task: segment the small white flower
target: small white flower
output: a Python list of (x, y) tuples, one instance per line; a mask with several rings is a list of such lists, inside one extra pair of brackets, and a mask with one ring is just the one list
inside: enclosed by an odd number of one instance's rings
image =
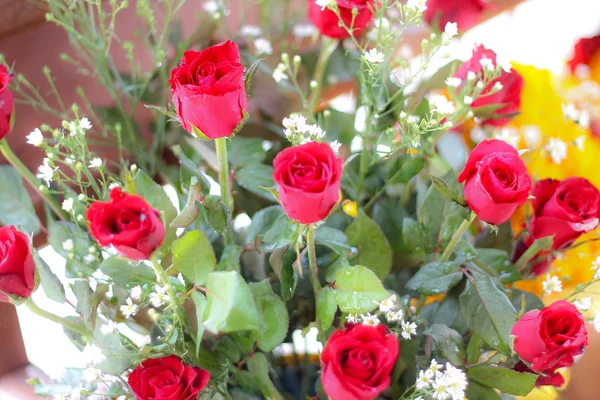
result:
[(589, 310), (592, 305), (592, 298), (590, 297), (585, 297), (587, 298), (582, 298), (581, 301), (574, 301), (573, 303), (578, 310), (581, 311), (585, 311)]
[(134, 304), (131, 298), (127, 298), (126, 303), (126, 305), (122, 305), (120, 308), (121, 311), (125, 317), (126, 318), (128, 318), (134, 315), (138, 312), (138, 305)]
[(450, 39), (454, 37), (458, 34), (458, 28), (457, 23), (453, 22), (447, 22), (444, 28), (444, 33), (448, 39)]
[(498, 81), (494, 84), (494, 87), (493, 88), (498, 91), (502, 90), (503, 88), (502, 82)]
[(262, 30), (259, 26), (251, 25), (245, 25), (241, 27), (240, 33), (242, 36), (253, 37), (257, 37), (261, 35), (262, 34)]
[(397, 298), (395, 294), (384, 300), (379, 303), (379, 309), (382, 313), (386, 313), (390, 311), (391, 311), (397, 307)]
[(74, 246), (74, 243), (72, 239), (66, 239), (62, 244), (63, 249), (67, 251), (69, 251), (73, 250)]
[(363, 54), (363, 58), (368, 62), (375, 65), (382, 63), (385, 61), (385, 55), (377, 50), (376, 48), (373, 48)]
[(330, 143), (330, 147), (331, 147), (333, 151), (336, 155), (339, 154), (339, 151), (341, 147), (341, 143), (338, 141), (336, 140)]
[(467, 105), (471, 105), (473, 102), (473, 98), (469, 96), (465, 96), (463, 100), (464, 104)]
[(586, 129), (589, 128), (590, 124), (590, 115), (588, 111), (584, 110), (580, 113), (579, 117), (578, 124), (584, 128)]
[(87, 167), (92, 168), (101, 168), (103, 164), (102, 159), (98, 158), (95, 158), (91, 160), (89, 166)]
[(526, 144), (528, 148), (534, 148), (540, 143), (541, 137), (541, 133), (540, 128), (534, 125), (528, 125), (522, 127), (523, 136)]
[(79, 387), (72, 390), (70, 395), (72, 400), (78, 400), (82, 399), (82, 397), (84, 390), (82, 387)]
[(130, 295), (132, 299), (139, 300), (141, 297), (142, 293), (142, 289), (140, 285), (137, 285), (131, 289)]
[(321, 129), (318, 125), (314, 124), (308, 126), (308, 135), (314, 140), (322, 139), (325, 136), (326, 132)]
[(256, 55), (269, 55), (273, 54), (273, 50), (272, 45), (270, 41), (264, 38), (258, 38), (253, 41), (255, 47)]
[(166, 293), (166, 289), (160, 286), (156, 285), (155, 288), (156, 292), (151, 293), (150, 296), (150, 301), (153, 306), (157, 308), (170, 301), (171, 299)]
[(27, 143), (32, 145), (38, 147), (42, 145), (44, 141), (44, 138), (40, 129), (39, 128), (35, 128), (27, 137)]
[(475, 143), (479, 143), (489, 137), (488, 136), (485, 130), (480, 127), (476, 126), (470, 132), (470, 137)]
[(65, 211), (70, 213), (72, 210), (73, 212), (74, 202), (73, 198), (67, 198), (69, 199), (65, 199), (62, 203), (62, 209)]
[(294, 25), (292, 32), (295, 37), (300, 38), (311, 37), (315, 34), (316, 30), (315, 26), (313, 24), (309, 23), (305, 23), (301, 24), (298, 24)]
[(581, 151), (584, 151), (584, 148), (585, 136), (582, 135), (582, 136), (577, 137), (574, 142), (575, 142), (575, 146)]
[(447, 388), (446, 383), (444, 379), (437, 379), (432, 385), (434, 390), (433, 395), (433, 399), (438, 400), (447, 400), (451, 398), (452, 397)]
[(494, 65), (493, 61), (491, 59), (484, 57), (479, 60), (480, 64), (484, 70), (489, 71), (494, 71), (495, 68)]
[(321, 7), (321, 11), (323, 11), (331, 4), (333, 0), (315, 0), (315, 4), (320, 7)]
[(277, 67), (275, 69), (272, 75), (273, 79), (278, 83), (283, 80), (287, 80), (289, 78), (288, 77), (285, 72), (287, 68), (286, 67), (283, 63), (279, 63)]
[(592, 322), (596, 331), (600, 333), (600, 310), (595, 310), (594, 317), (593, 321)]
[(409, 340), (411, 339), (411, 335), (416, 335), (417, 331), (416, 332), (417, 327), (416, 323), (408, 321), (402, 321), (401, 325), (402, 329), (402, 330), (401, 334), (403, 338)]
[(567, 156), (567, 144), (563, 141), (561, 139), (552, 137), (550, 138), (548, 143), (544, 148), (549, 152), (552, 159), (554, 163), (560, 165)]
[(454, 77), (450, 77), (446, 79), (445, 83), (448, 87), (455, 88), (459, 87), (462, 83), (462, 81), (460, 78)]
[(91, 367), (89, 367), (84, 370), (83, 375), (84, 381), (91, 383), (91, 382), (95, 382), (99, 378), (101, 374), (101, 370)]
[(393, 322), (400, 321), (403, 319), (404, 315), (402, 310), (398, 310), (396, 311), (390, 311), (386, 313), (386, 318), (388, 321), (389, 322)]
[(468, 71), (467, 76), (467, 80), (470, 81), (475, 81), (473, 80), (477, 79), (477, 74), (474, 74), (476, 73), (472, 71)]
[(346, 318), (346, 321), (349, 323), (358, 323), (360, 320), (359, 315), (355, 314), (349, 313)]
[(124, 395), (118, 397), (117, 398), (116, 400), (126, 400), (126, 396)]
[(445, 97), (441, 95), (436, 95), (429, 96), (429, 104), (430, 110), (438, 113), (444, 115), (449, 115), (454, 113), (455, 109), (454, 104)]
[(416, 381), (416, 389), (418, 390), (422, 390), (427, 389), (431, 386), (432, 382), (432, 378), (434, 378), (434, 373), (430, 370), (423, 371), (421, 370)]
[(516, 149), (519, 147), (520, 137), (518, 131), (512, 127), (507, 126), (498, 131), (494, 135), (495, 138), (502, 140), (509, 144)]
[(49, 161), (51, 161), (47, 158), (44, 158), (43, 164), (39, 167), (37, 177), (46, 181), (48, 187), (50, 187), (50, 183), (53, 179), (55, 171), (59, 168), (53, 168), (49, 166)]
[(219, 4), (215, 1), (208, 1), (204, 3), (203, 8), (207, 13), (211, 14), (211, 15), (219, 12)]
[(417, 11), (421, 13), (425, 11), (427, 9), (426, 2), (425, 0), (408, 0), (406, 4), (406, 7)]
[(74, 156), (70, 155), (64, 159), (64, 163), (68, 165), (73, 165), (75, 162), (76, 161)]
[(595, 271), (595, 273), (593, 279), (595, 280), (600, 279), (600, 256), (597, 256), (595, 260), (592, 262), (592, 266), (591, 269)]
[(579, 112), (573, 104), (570, 103), (565, 106), (564, 104), (563, 107), (563, 113), (566, 118), (576, 121), (579, 119)]
[(90, 130), (92, 127), (92, 125), (88, 118), (85, 117), (80, 119), (79, 124), (80, 128), (81, 128), (85, 130)]
[(438, 364), (436, 360), (434, 359), (433, 358), (430, 364), (429, 370), (432, 371), (433, 374), (436, 375), (443, 370), (443, 366), (442, 364)]
[(91, 264), (94, 260), (95, 262), (96, 258), (95, 256), (91, 254), (87, 254), (83, 259), (83, 260), (85, 263), (86, 264)]
[(365, 325), (375, 326), (379, 325), (380, 321), (376, 316), (369, 313), (365, 314), (367, 315), (361, 315), (362, 319), (362, 323)]
[(102, 334), (107, 335), (112, 333), (116, 331), (117, 329), (118, 324), (115, 322), (111, 320), (108, 320), (106, 323), (101, 326), (101, 330)]
[(559, 276), (551, 276), (547, 273), (546, 280), (542, 282), (543, 289), (545, 293), (549, 295), (554, 292), (558, 293), (562, 292), (562, 281), (557, 277)]

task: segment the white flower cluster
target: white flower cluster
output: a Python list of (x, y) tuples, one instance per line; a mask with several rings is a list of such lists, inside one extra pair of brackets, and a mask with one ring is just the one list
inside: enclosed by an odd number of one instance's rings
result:
[(558, 293), (562, 292), (563, 288), (562, 287), (562, 281), (557, 277), (559, 276), (551, 276), (547, 273), (546, 280), (542, 282), (543, 289), (545, 293), (549, 295), (554, 292)]
[(453, 103), (444, 96), (435, 94), (430, 96), (428, 100), (429, 100), (429, 106), (431, 112), (435, 112), (442, 115), (449, 115), (455, 113), (455, 107)]
[(375, 65), (382, 64), (385, 60), (385, 55), (377, 50), (376, 48), (373, 48), (366, 52), (362, 56), (364, 60), (370, 64)]
[(288, 79), (288, 75), (286, 74), (287, 68), (285, 64), (280, 62), (274, 70), (272, 76), (274, 80), (278, 83), (282, 81), (282, 80), (286, 80)]
[(86, 131), (92, 128), (91, 122), (85, 117), (78, 120), (70, 121), (69, 122), (63, 121), (63, 126), (67, 125), (66, 126), (69, 131), (71, 136), (81, 135), (85, 135)]
[(566, 119), (570, 119), (576, 122), (584, 128), (588, 128), (590, 124), (590, 115), (588, 111), (584, 110), (579, 110), (572, 104), (563, 105), (563, 113)]
[(594, 271), (595, 271), (593, 279), (595, 280), (600, 279), (600, 256), (597, 256), (595, 260), (592, 263), (592, 267), (590, 268)]
[(404, 313), (400, 308), (397, 299), (396, 295), (392, 295), (387, 299), (382, 301), (379, 305), (379, 311), (385, 314), (385, 316), (388, 322), (399, 322), (401, 326), (400, 334), (404, 339), (409, 340), (417, 334), (417, 324), (408, 320), (404, 320)]
[[(321, 141), (325, 136), (325, 132), (316, 124), (308, 124), (305, 116), (297, 114), (293, 114), (288, 118), (284, 118), (282, 123), (284, 128), (284, 133), (287, 139), (294, 145), (304, 144), (313, 141)], [(339, 148), (338, 144), (334, 142), (334, 145)]]
[(424, 371), (420, 371), (416, 383), (416, 388), (418, 392), (423, 392), (423, 394), (429, 394), (435, 400), (463, 400), (465, 396), (465, 392), (468, 382), (465, 373), (461, 370), (455, 367), (451, 363), (446, 363), (445, 370), (443, 365), (437, 363), (435, 359), (432, 360), (429, 368)]
[(555, 164), (559, 165), (562, 164), (562, 161), (567, 158), (567, 144), (559, 138), (553, 137), (549, 139), (548, 143), (545, 147), (545, 149), (549, 154)]

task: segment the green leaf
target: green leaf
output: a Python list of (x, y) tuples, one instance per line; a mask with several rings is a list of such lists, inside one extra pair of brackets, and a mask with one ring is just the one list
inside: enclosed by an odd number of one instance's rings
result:
[(119, 285), (126, 287), (130, 285), (134, 285), (146, 283), (156, 282), (156, 278), (154, 272), (151, 267), (143, 263), (136, 263), (123, 257), (117, 256), (113, 256), (104, 260), (100, 266), (100, 270), (105, 274), (113, 279), (113, 281)]
[(483, 385), (499, 389), (501, 392), (514, 395), (525, 396), (533, 390), (537, 378), (537, 374), (519, 372), (512, 370), (498, 367), (481, 366), (468, 369), (467, 374), (468, 378)]
[[(539, 297), (532, 293), (527, 291), (524, 291), (517, 289), (512, 288), (507, 291), (507, 294), (511, 302), (515, 309), (519, 312), (523, 311), (526, 312), (534, 310), (540, 310), (544, 307), (544, 303)], [(523, 298), (525, 302), (525, 306), (524, 310), (521, 310)]]
[(30, 197), (23, 185), (23, 181), (18, 171), (11, 166), (0, 165), (0, 198), (0, 223), (5, 226), (13, 225), (19, 229), (30, 234), (38, 234), (41, 224), (36, 214)]
[(204, 320), (204, 316), (207, 305), (207, 300), (205, 296), (201, 293), (197, 291), (192, 291), (191, 297), (195, 307), (197, 324), (197, 331), (195, 340), (196, 344), (196, 354), (199, 354), (199, 352), (204, 332), (204, 326), (203, 324)]
[[(92, 265), (89, 265), (82, 260), (89, 254), (89, 249), (92, 243), (87, 233), (76, 225), (69, 222), (60, 221), (49, 223), (48, 229), (49, 233), (49, 243), (56, 252), (67, 259), (67, 263), (73, 268), (76, 276), (88, 276), (95, 272), (96, 268)], [(64, 244), (70, 240), (73, 242), (73, 250), (66, 250)]]
[(273, 167), (267, 165), (254, 163), (256, 164), (250, 164), (243, 167), (237, 171), (235, 179), (240, 186), (258, 196), (269, 201), (274, 202), (275, 200), (271, 194), (260, 187), (273, 187), (275, 183), (272, 176), (273, 174)]
[(228, 244), (224, 249), (221, 255), (221, 258), (217, 267), (217, 271), (235, 271), (241, 273), (240, 258), (244, 248), (235, 244)]
[(316, 302), (316, 317), (320, 327), (321, 332), (326, 332), (332, 324), (337, 310), (336, 293), (335, 291), (325, 286), (319, 293)]
[(427, 245), (425, 234), (424, 230), (420, 223), (413, 219), (407, 217), (403, 219), (402, 228), (402, 238), (404, 243), (410, 250), (415, 251), (419, 251), (424, 250)]
[(392, 250), (383, 232), (379, 226), (361, 210), (351, 225), (346, 230), (346, 235), (350, 245), (358, 248), (358, 254), (351, 260), (351, 264), (355, 264), (362, 265), (372, 270), (381, 279), (385, 279), (389, 273), (392, 265)]
[(232, 138), (228, 147), (228, 159), (230, 163), (234, 168), (238, 168), (254, 164), (260, 164), (266, 159), (266, 152), (263, 148), (263, 139), (257, 138), (249, 138), (237, 136)]
[(453, 262), (433, 262), (423, 265), (419, 271), (406, 283), (406, 288), (410, 290), (417, 291), (426, 295), (433, 295), (445, 292), (458, 284), (462, 280), (463, 276), (460, 264)]
[(516, 321), (516, 311), (508, 298), (487, 275), (478, 272), (472, 271), (472, 278), (467, 281), (466, 287), (459, 299), (462, 313), (465, 318), (470, 329), (476, 333), (490, 346), (505, 354), (510, 354), (510, 333), (512, 328)]
[(187, 233), (176, 241), (173, 246), (173, 265), (175, 269), (197, 285), (203, 285), (207, 276), (216, 269), (217, 261), (210, 241), (202, 231), (198, 230), (187, 232)]
[(247, 366), (251, 377), (258, 385), (264, 397), (271, 400), (284, 400), (284, 397), (279, 393), (269, 377), (269, 366), (266, 358), (263, 353), (256, 353), (248, 359)]
[(252, 88), (253, 78), (260, 64), (265, 59), (256, 59), (252, 64), (247, 70), (244, 77), (246, 93), (247, 92), (251, 94), (252, 92)]
[(89, 285), (87, 280), (83, 279), (77, 279), (71, 286), (74, 294), (77, 299), (76, 311), (86, 320), (90, 320), (91, 315), (92, 311), (91, 302), (91, 297), (93, 293)]
[(115, 375), (119, 375), (126, 370), (131, 367), (135, 358), (139, 357), (138, 352), (134, 352), (125, 348), (122, 343), (121, 336), (118, 332), (113, 332), (108, 334), (104, 332), (102, 328), (106, 323), (102, 322), (96, 325), (94, 332), (94, 341), (103, 352), (105, 358), (100, 362), (94, 364), (96, 368), (100, 369), (104, 373)]
[(200, 184), (201, 188), (201, 192), (205, 195), (209, 195), (211, 185), (206, 176), (198, 167), (196, 163), (187, 157), (185, 153), (181, 151), (179, 156), (179, 160), (181, 165), (181, 181), (183, 187), (191, 187), (194, 183), (193, 179), (197, 179), (195, 182)]
[(457, 367), (462, 367), (466, 355), (462, 336), (454, 330), (444, 325), (438, 324), (433, 324), (428, 329), (423, 332), (423, 334), (431, 337), (434, 341), (441, 354), (452, 364)]
[(346, 313), (364, 313), (369, 312), (377, 308), (379, 303), (389, 297), (389, 295), (378, 278), (373, 271), (363, 266), (350, 266), (341, 268), (335, 273), (335, 292), (336, 300), (341, 310)]
[(494, 248), (503, 250), (510, 254), (512, 252), (513, 244), (513, 237), (514, 237), (511, 226), (510, 221), (509, 221), (497, 226), (497, 231), (492, 230), (490, 227), (486, 227), (483, 231), (476, 236), (475, 241), (475, 247), (480, 248)]
[(494, 273), (500, 279), (501, 283), (506, 284), (522, 279), (520, 275), (516, 270), (513, 264), (510, 262), (509, 255), (506, 251), (500, 249), (482, 248), (476, 250), (480, 261), (475, 264), (481, 267), (480, 262), (489, 268), (485, 270), (491, 269)]
[(231, 271), (224, 272), (214, 272), (207, 276), (206, 283), (208, 305), (205, 316), (206, 320), (204, 323), (205, 328), (214, 333), (228, 333), (237, 331), (252, 330), (260, 330), (260, 316), (253, 298), (252, 293), (246, 282), (237, 272)]
[(64, 286), (57, 276), (53, 273), (47, 263), (39, 256), (38, 252), (34, 250), (33, 254), (40, 280), (41, 285), (47, 297), (57, 302), (62, 303), (66, 303), (66, 298)]
[(469, 384), (465, 393), (466, 397), (470, 400), (501, 400), (501, 398), (494, 389), (479, 384), (471, 381)]
[(275, 205), (260, 210), (253, 216), (251, 224), (248, 231), (246, 242), (247, 245), (258, 245), (258, 236), (263, 233), (274, 223), (276, 219), (280, 217), (284, 212), (281, 206)]
[(170, 227), (177, 228), (183, 228), (187, 227), (196, 221), (199, 214), (199, 209), (196, 202), (198, 200), (202, 197), (201, 185), (197, 181), (197, 177), (192, 179), (196, 182), (190, 186), (185, 207), (183, 208), (171, 223)]
[(292, 243), (297, 235), (298, 225), (296, 222), (290, 220), (283, 212), (257, 237), (260, 241), (259, 249), (264, 252), (270, 252), (274, 250), (290, 244)]
[(482, 351), (483, 341), (477, 334), (473, 334), (468, 344), (467, 349), (467, 360), (468, 364), (472, 364), (476, 363), (479, 359)]
[(322, 226), (316, 231), (315, 238), (316, 243), (322, 245), (329, 247), (332, 250), (341, 255), (351, 255), (352, 251), (352, 247), (348, 243), (346, 236), (343, 232), (337, 229), (331, 228), (326, 226)]
[(423, 226), (427, 242), (432, 245), (437, 245), (438, 241), (438, 236), (446, 205), (446, 199), (431, 185), (417, 209), (418, 219), (421, 225)]
[(219, 196), (211, 195), (206, 195), (201, 202), (203, 206), (204, 216), (206, 221), (211, 228), (221, 235), (225, 233), (229, 224), (231, 217), (231, 213), (225, 204), (224, 204)]
[(262, 318), (263, 323), (258, 335), (258, 345), (261, 350), (267, 352), (273, 351), (278, 345), (282, 343), (287, 334), (289, 326), (289, 316), (285, 304), (280, 297), (274, 293), (268, 279), (258, 283), (254, 283), (249, 285), (253, 295), (258, 311)]
[(407, 155), (397, 159), (396, 164), (388, 171), (388, 184), (407, 183), (422, 170), (425, 164), (424, 157), (420, 155), (415, 156)]
[(462, 190), (458, 190), (457, 188), (453, 187), (441, 177), (430, 176), (433, 185), (435, 189), (439, 192), (447, 199), (455, 202), (463, 206), (467, 206), (466, 201)]

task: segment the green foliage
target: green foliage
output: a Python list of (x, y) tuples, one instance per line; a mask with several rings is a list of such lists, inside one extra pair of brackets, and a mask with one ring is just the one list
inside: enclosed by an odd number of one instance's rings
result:
[(243, 166), (236, 173), (235, 180), (241, 187), (262, 198), (274, 202), (275, 200), (271, 194), (262, 188), (269, 188), (275, 185), (274, 181), (272, 177), (273, 173), (273, 167), (263, 164), (254, 163)]
[(86, 320), (90, 320), (92, 314), (91, 301), (91, 297), (93, 293), (87, 281), (83, 279), (77, 279), (71, 286), (72, 290), (77, 300), (76, 311)]
[(200, 347), (204, 332), (204, 316), (207, 305), (207, 301), (206, 297), (202, 294), (196, 291), (191, 293), (191, 298), (194, 304), (195, 308), (196, 322), (197, 326), (197, 330), (195, 338), (196, 346), (196, 354), (199, 354)]
[(203, 285), (208, 275), (216, 269), (217, 263), (215, 255), (209, 240), (202, 231), (196, 230), (185, 233), (187, 234), (177, 240), (173, 246), (173, 264), (175, 269), (180, 272), (187, 278), (198, 285)]
[(0, 189), (0, 207), (0, 223), (5, 226), (14, 225), (16, 228), (31, 234), (38, 234), (41, 224), (36, 214), (30, 197), (27, 191), (23, 185), (23, 181), (19, 172), (11, 166), (0, 165)]
[(230, 222), (231, 214), (226, 205), (224, 204), (219, 196), (208, 195), (203, 197), (201, 202), (202, 206), (204, 219), (211, 228), (220, 234), (224, 234), (226, 231)]
[(352, 247), (348, 243), (345, 233), (337, 229), (332, 228), (325, 226), (321, 226), (316, 232), (315, 236), (315, 240), (317, 244), (323, 245), (328, 247), (335, 252), (340, 255), (350, 255), (352, 252)]
[(376, 222), (371, 219), (364, 212), (360, 211), (353, 222), (346, 230), (346, 235), (351, 246), (357, 247), (358, 251), (357, 255), (351, 259), (351, 263), (357, 265), (362, 265), (372, 270), (380, 279), (384, 279), (389, 274), (392, 263), (392, 250), (383, 232)]
[(318, 295), (316, 301), (316, 313), (317, 321), (322, 331), (327, 331), (332, 324), (334, 320), (335, 314), (337, 310), (336, 292), (330, 288), (326, 287), (321, 290)]
[(486, 386), (496, 388), (504, 393), (521, 396), (529, 394), (533, 389), (537, 378), (537, 374), (517, 372), (513, 370), (490, 366), (481, 366), (477, 367), (469, 368), (467, 372), (469, 379)]
[(265, 398), (276, 400), (284, 400), (283, 396), (279, 393), (269, 377), (269, 365), (264, 353), (256, 353), (247, 361), (249, 375), (258, 385), (262, 393)]
[(289, 318), (286, 306), (282, 299), (274, 293), (268, 280), (265, 280), (258, 283), (254, 283), (249, 285), (253, 295), (257, 308), (262, 320), (262, 325), (258, 332), (258, 345), (261, 350), (267, 352), (274, 350), (285, 338), (289, 327)]
[(228, 159), (230, 163), (234, 168), (238, 168), (254, 164), (260, 164), (266, 159), (266, 152), (263, 148), (263, 139), (249, 138), (239, 136), (235, 136), (231, 140), (228, 147)]
[(406, 289), (417, 291), (426, 295), (433, 295), (445, 292), (458, 284), (462, 280), (463, 276), (460, 264), (453, 262), (431, 262), (423, 266), (406, 284)]
[(247, 244), (256, 245), (261, 251), (270, 252), (287, 245), (293, 242), (296, 235), (298, 225), (287, 217), (281, 206), (272, 206), (264, 209), (255, 214), (248, 232), (247, 240)]
[(64, 286), (56, 275), (51, 270), (47, 264), (39, 255), (37, 251), (33, 251), (33, 254), (37, 269), (41, 285), (47, 297), (57, 302), (62, 303), (66, 303), (66, 298)]
[(153, 270), (147, 265), (143, 263), (136, 263), (123, 257), (117, 256), (113, 256), (104, 260), (99, 267), (103, 273), (112, 278), (113, 281), (118, 284), (125, 287), (129, 285), (133, 286), (146, 283), (152, 283), (156, 281), (156, 278)]
[(431, 337), (435, 343), (438, 350), (444, 358), (448, 359), (455, 367), (462, 367), (464, 364), (463, 360), (466, 358), (466, 354), (462, 337), (459, 333), (445, 325), (437, 324), (433, 324), (423, 332), (426, 335)]
[(351, 313), (365, 313), (373, 310), (377, 308), (380, 302), (389, 297), (389, 295), (378, 278), (373, 271), (363, 266), (347, 266), (339, 269), (335, 274), (335, 294), (336, 300), (342, 312)]
[[(51, 223), (48, 228), (49, 234), (49, 243), (56, 252), (67, 259), (67, 272), (69, 272), (69, 265), (72, 275), (71, 277), (88, 276), (95, 272), (96, 268), (93, 264), (88, 264), (84, 259), (89, 253), (89, 248), (93, 244), (90, 238), (86, 232), (75, 224), (68, 222), (59, 221)], [(66, 244), (72, 242), (73, 250), (69, 250)]]

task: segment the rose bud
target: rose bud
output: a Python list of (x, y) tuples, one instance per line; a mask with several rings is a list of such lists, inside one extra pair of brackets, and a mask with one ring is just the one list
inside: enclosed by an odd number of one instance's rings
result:
[(427, 0), (426, 4), (427, 8), (424, 12), (423, 17), (426, 22), (440, 31), (443, 31), (446, 24), (450, 22), (456, 22), (460, 32), (470, 29), (479, 22), (482, 12), (489, 7), (486, 0)]
[(197, 399), (199, 392), (206, 387), (210, 378), (210, 372), (200, 367), (192, 367), (186, 364), (177, 356), (172, 355), (167, 357), (148, 359), (137, 366), (135, 370), (129, 375), (128, 380), (136, 400), (193, 400)]
[(274, 171), (273, 176), (274, 180), (278, 186), (279, 200), (289, 218), (305, 225), (311, 224), (325, 219), (338, 201), (340, 196), (343, 159), (336, 156), (329, 144), (314, 142), (310, 142), (302, 145), (286, 148), (276, 156), (273, 162)]
[(486, 139), (478, 144), (469, 155), (465, 166), (458, 178), (459, 183), (465, 182), (464, 195), (469, 208), (474, 211), (479, 219), (488, 223), (498, 225), (508, 220), (512, 215), (517, 207), (525, 203), (531, 190), (532, 182), (527, 172), (525, 165), (514, 148), (505, 142), (497, 139)]
[(586, 71), (585, 75), (587, 75), (587, 71), (591, 72), (593, 79), (600, 81), (600, 70), (595, 73), (596, 68), (592, 68), (596, 66), (600, 67), (600, 35), (588, 38), (580, 38), (573, 48), (573, 54), (571, 59), (567, 63), (569, 69), (572, 74), (577, 75), (577, 71), (581, 68)]
[(14, 101), (13, 94), (8, 90), (8, 86), (13, 77), (4, 64), (0, 64), (0, 140), (10, 133), (11, 127), (11, 121), (13, 114)]
[(17, 296), (23, 298), (28, 298), (31, 294), (35, 286), (35, 265), (31, 251), (29, 238), (26, 234), (16, 230), (14, 226), (5, 226), (0, 229), (0, 302), (9, 302), (8, 295)]
[(176, 113), (181, 124), (185, 130), (195, 135), (194, 127), (207, 137), (211, 139), (221, 138), (230, 136), (242, 121), (247, 108), (247, 102), (244, 77), (244, 68), (240, 62), (240, 53), (237, 45), (230, 40), (199, 52), (190, 50), (186, 51), (178, 66), (172, 70), (171, 77), (169, 81)]
[[(477, 108), (493, 105), (504, 105), (493, 111), (493, 117), (481, 118), (481, 123), (485, 125), (500, 126), (506, 125), (515, 114), (519, 112), (521, 100), (521, 92), (524, 85), (524, 81), (521, 75), (511, 67), (509, 71), (502, 70), (499, 77), (490, 82), (482, 91), (480, 95), (472, 102), (471, 107), (476, 111)], [(461, 79), (462, 83), (458, 90), (466, 84), (468, 73), (472, 72), (476, 74), (480, 77), (483, 75), (484, 67), (481, 60), (486, 60), (495, 69), (497, 65), (497, 57), (495, 52), (486, 48), (481, 45), (477, 45), (473, 51), (472, 58), (461, 65), (453, 77)], [(493, 95), (489, 93), (493, 91)]]
[[(537, 239), (553, 235), (552, 250), (564, 249), (572, 244), (582, 235), (593, 230), (600, 224), (600, 191), (585, 178), (573, 177), (563, 181), (548, 179), (537, 182), (532, 191), (532, 217), (530, 221), (530, 234), (519, 247), (515, 256), (517, 258)], [(532, 274), (540, 275), (546, 272), (552, 259), (551, 254), (540, 254), (548, 256), (544, 259), (540, 260), (533, 265)]]
[[(348, 28), (352, 29), (353, 36), (359, 36), (365, 29), (373, 17), (372, 10), (368, 7), (374, 7), (374, 0), (335, 0), (343, 22)], [(350, 36), (347, 30), (343, 27), (339, 27), (339, 19), (335, 12), (325, 7), (319, 6), (315, 0), (308, 0), (308, 15), (312, 22), (323, 35), (336, 39), (344, 39)], [(359, 12), (354, 18), (353, 24), (353, 7)]]
[(373, 326), (358, 324), (346, 324), (346, 330), (336, 330), (329, 338), (321, 356), (322, 372), (322, 385), (327, 396), (333, 400), (347, 400), (351, 399), (370, 400), (375, 399), (379, 393), (388, 388), (391, 382), (390, 376), (399, 354), (399, 345), (397, 337), (384, 325)]
[[(573, 364), (575, 356), (582, 354), (588, 343), (587, 332), (583, 317), (574, 305), (564, 300), (559, 300), (542, 309), (525, 313), (515, 324), (512, 329), (511, 334), (514, 338), (513, 349), (524, 362), (531, 364), (529, 369), (542, 375), (538, 382), (539, 385), (549, 384), (560, 386), (564, 381), (556, 370), (563, 367), (568, 367)], [(517, 367), (523, 369), (523, 366)]]
[(124, 193), (120, 188), (114, 188), (110, 193), (110, 202), (95, 202), (87, 209), (87, 217), (92, 235), (101, 246), (113, 246), (122, 255), (133, 260), (145, 260), (150, 258), (153, 253), (163, 242), (165, 235), (165, 227), (161, 219), (159, 211), (152, 208), (141, 196)]

